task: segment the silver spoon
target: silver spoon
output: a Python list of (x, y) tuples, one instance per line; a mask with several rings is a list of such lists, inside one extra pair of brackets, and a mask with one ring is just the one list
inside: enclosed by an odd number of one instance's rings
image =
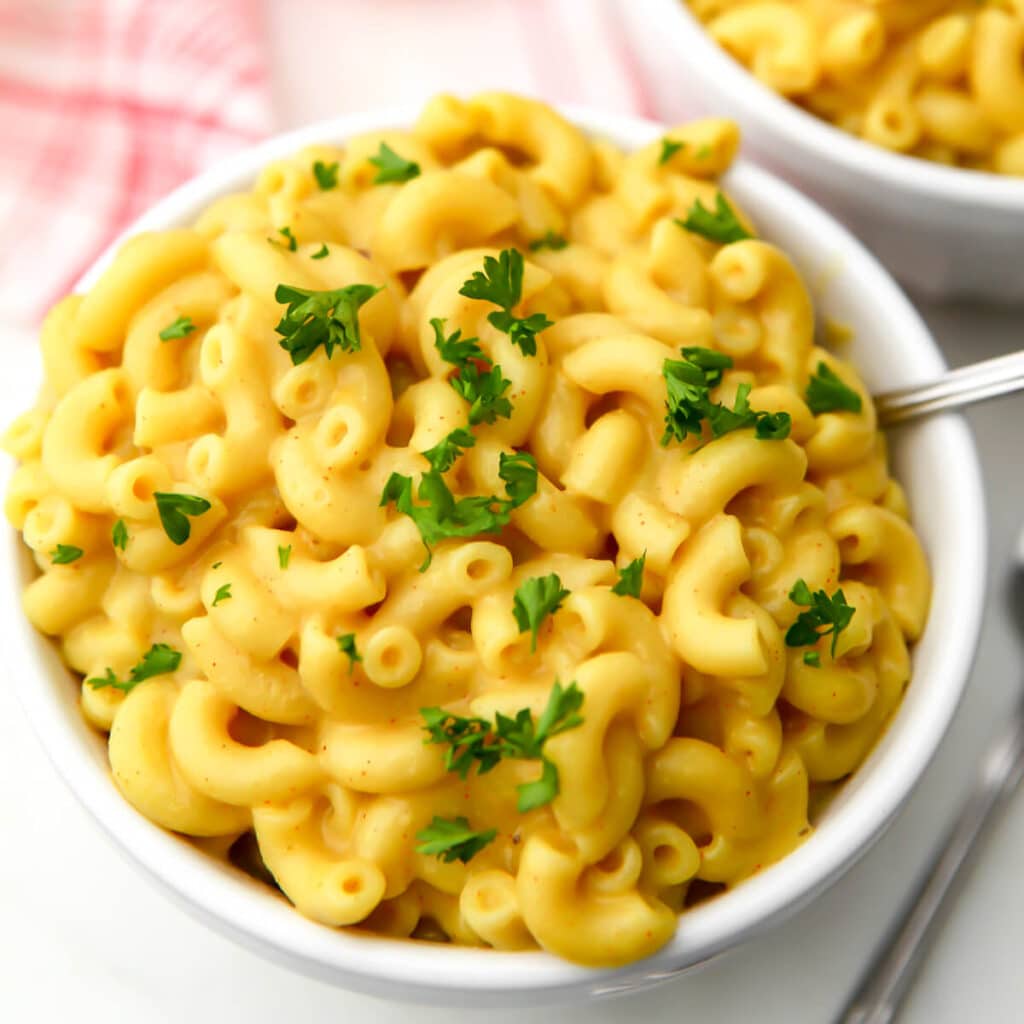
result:
[(891, 426), (921, 416), (982, 401), (1024, 389), (1024, 350), (969, 365), (949, 372), (933, 382), (884, 393), (874, 398), (879, 423), (884, 426)]
[[(920, 967), (970, 863), (1024, 775), (1024, 697), (1013, 712), (1004, 732), (995, 739), (981, 762), (978, 776), (954, 823), (924, 875), (922, 883), (903, 908), (835, 1024), (889, 1024), (894, 1018)], [(1024, 621), (1024, 535), (1014, 576), (1012, 601), (1017, 619)]]

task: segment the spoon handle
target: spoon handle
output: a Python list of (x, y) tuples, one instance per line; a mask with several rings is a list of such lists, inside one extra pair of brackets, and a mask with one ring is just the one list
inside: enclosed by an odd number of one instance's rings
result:
[(1024, 389), (1024, 350), (977, 363), (949, 372), (936, 381), (889, 392), (875, 397), (875, 403), (879, 421), (884, 426), (891, 426), (921, 416), (989, 399)]
[(836, 1019), (835, 1024), (887, 1024), (892, 1021), (923, 960), (929, 945), (951, 902), (979, 841), (997, 819), (997, 814), (1024, 775), (1024, 706), (1017, 709), (1007, 730), (991, 747), (984, 758), (977, 780), (919, 887), (906, 904), (845, 1007)]

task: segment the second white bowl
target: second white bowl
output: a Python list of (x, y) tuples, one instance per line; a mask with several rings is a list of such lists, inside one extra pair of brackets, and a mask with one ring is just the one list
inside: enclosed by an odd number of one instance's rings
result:
[(888, 268), (909, 286), (932, 297), (974, 297), (1009, 303), (1024, 301), (1024, 179), (952, 168), (887, 151), (843, 132), (772, 91), (718, 45), (681, 0), (619, 0), (623, 16), (646, 49), (667, 48), (677, 57), (672, 66), (683, 84), (679, 106), (685, 114), (696, 103), (715, 114), (734, 117), (743, 127), (746, 152), (808, 193), (837, 215)]

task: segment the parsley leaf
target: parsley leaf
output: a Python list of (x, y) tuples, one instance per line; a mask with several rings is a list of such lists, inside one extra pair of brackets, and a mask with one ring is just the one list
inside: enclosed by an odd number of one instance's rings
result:
[(164, 643), (158, 643), (152, 645), (139, 662), (131, 669), (128, 680), (119, 681), (111, 668), (107, 668), (104, 677), (86, 678), (86, 683), (95, 689), (111, 687), (127, 693), (134, 689), (141, 682), (158, 675), (172, 673), (179, 667), (182, 656), (180, 652)]
[(702, 436), (702, 422), (707, 420), (714, 439), (734, 430), (753, 427), (759, 440), (782, 440), (790, 435), (791, 419), (787, 412), (773, 413), (751, 410), (748, 398), (752, 386), (745, 382), (738, 386), (733, 408), (711, 401), (710, 389), (721, 382), (723, 371), (733, 365), (731, 357), (702, 347), (687, 347), (682, 350), (683, 360), (665, 359), (662, 370), (667, 390), (665, 429), (661, 442), (664, 446), (674, 439), (682, 442), (688, 435)]
[(334, 189), (337, 185), (339, 165), (338, 161), (327, 163), (318, 160), (313, 163), (313, 173), (320, 189), (325, 191)]
[(197, 496), (171, 492), (155, 492), (154, 496), (161, 523), (167, 536), (177, 545), (183, 545), (190, 538), (191, 526), (187, 517), (196, 517), (210, 510), (212, 504), (207, 500)]
[(661, 151), (658, 162), (660, 166), (669, 162), (676, 152), (686, 147), (686, 142), (674, 140), (668, 137), (664, 137), (661, 141)]
[[(838, 589), (830, 598), (823, 589), (813, 593), (802, 578), (797, 580), (789, 594), (789, 599), (795, 604), (810, 609), (800, 613), (786, 633), (785, 640), (788, 647), (810, 646), (816, 644), (820, 638), (831, 635), (831, 656), (835, 657), (836, 645), (840, 633), (850, 624), (856, 609), (847, 604), (842, 589)], [(805, 654), (805, 663), (812, 665), (819, 663), (808, 659)]]
[(493, 726), (487, 719), (460, 716), (436, 707), (420, 709), (428, 736), (424, 743), (447, 745), (444, 759), (445, 769), (466, 779), (475, 764), (478, 774), (486, 774), (504, 758), (542, 761), (542, 772), (539, 779), (518, 786), (518, 809), (522, 813), (549, 803), (559, 792), (558, 768), (544, 755), (544, 745), (549, 738), (582, 724), (583, 719), (578, 713), (585, 697), (574, 681), (565, 688), (556, 680), (546, 706), (535, 724), (530, 708), (521, 708), (513, 718), (496, 712)]
[(377, 155), (369, 158), (369, 162), (379, 169), (373, 180), (374, 184), (406, 182), (420, 175), (421, 169), (418, 163), (406, 160), (393, 151), (386, 143), (381, 142)]
[(211, 607), (215, 607), (223, 601), (228, 600), (232, 597), (231, 590), (231, 583), (227, 583), (219, 587), (217, 590), (213, 601)]
[(466, 428), (457, 428), (451, 432), (436, 445), (432, 448), (422, 453), (431, 465), (433, 471), (440, 474), (448, 472), (465, 451), (475, 445), (475, 436)]
[(310, 258), (316, 260), (321, 260), (329, 255), (329, 250), (325, 242), (323, 243), (320, 249), (316, 253), (311, 254)]
[(363, 658), (357, 651), (355, 633), (349, 633), (337, 636), (337, 641), (338, 649), (349, 658), (349, 676), (353, 672), (356, 662), (362, 662)]
[(444, 755), (444, 766), (447, 771), (458, 773), (460, 778), (465, 779), (475, 763), (478, 774), (485, 774), (498, 764), (502, 755), (489, 721), (481, 718), (457, 716), (437, 706), (419, 709), (425, 723), (423, 727), (428, 734), (425, 744), (446, 744), (448, 748)]
[(695, 200), (685, 220), (676, 219), (676, 223), (682, 228), (715, 242), (726, 244), (754, 237), (743, 226), (723, 193), (718, 192), (716, 196), (716, 208), (714, 212), (707, 209), (699, 198)]
[(380, 291), (380, 287), (364, 284), (356, 284), (334, 290), (313, 291), (279, 283), (275, 292), (275, 298), (278, 303), (287, 304), (287, 310), (274, 330), (283, 337), (279, 345), (290, 354), (294, 366), (304, 362), (322, 345), (329, 359), (337, 345), (343, 352), (357, 351), (362, 347), (357, 314), (362, 305)]
[(531, 632), (531, 654), (536, 650), (538, 631), (544, 618), (555, 613), (560, 607), (565, 597), (571, 593), (563, 587), (559, 576), (553, 573), (546, 576), (528, 579), (515, 591), (513, 603), (513, 612), (521, 632)]
[(456, 860), (466, 863), (495, 839), (498, 833), (494, 828), (475, 832), (470, 826), (468, 819), (461, 815), (453, 819), (445, 819), (435, 815), (430, 825), (415, 834), (420, 843), (416, 848), (416, 852), (430, 856), (439, 856), (444, 863), (451, 863)]
[(518, 250), (510, 248), (501, 251), (497, 259), (491, 256), (484, 257), (484, 271), (477, 271), (460, 288), (459, 293), (469, 298), (491, 302), (501, 308), (489, 314), (487, 320), (499, 330), (509, 335), (511, 341), (527, 356), (536, 355), (536, 335), (553, 324), (543, 313), (536, 313), (524, 318), (515, 317), (510, 311), (521, 299), (524, 264), (523, 256)]
[(123, 519), (119, 518), (115, 523), (112, 529), (111, 537), (113, 546), (118, 550), (125, 551), (129, 537), (127, 527)]
[(456, 330), (448, 338), (444, 337), (444, 320), (434, 317), (430, 322), (435, 334), (435, 346), (443, 359), (457, 367), (457, 373), (449, 378), (449, 385), (470, 405), (469, 424), (474, 426), (480, 423), (493, 423), (499, 417), (511, 417), (512, 403), (503, 395), (512, 383), (502, 376), (501, 368), (491, 363), (480, 348), (476, 338), (461, 339), (461, 330)]
[(286, 546), (278, 546), (277, 550), (278, 554), (279, 565), (282, 570), (287, 570), (292, 552), (292, 545)]
[(630, 596), (638, 599), (641, 593), (646, 556), (646, 551), (639, 558), (635, 559), (619, 571), (619, 580), (612, 588), (612, 593), (622, 596)]
[(286, 247), (290, 251), (294, 252), (297, 248), (297, 240), (292, 233), (290, 227), (286, 226), (277, 230), (286, 240), (287, 244), (282, 243), (275, 239), (271, 238), (266, 239), (273, 245), (278, 245)]
[(555, 251), (563, 250), (568, 244), (567, 238), (549, 229), (542, 237), (534, 240), (529, 243), (529, 247), (530, 251), (535, 252), (545, 248)]
[(51, 553), (51, 563), (56, 565), (69, 564), (81, 558), (84, 553), (83, 549), (73, 545), (57, 544), (56, 548)]
[(172, 323), (162, 329), (158, 335), (161, 341), (165, 342), (171, 340), (180, 339), (185, 337), (197, 329), (190, 317), (179, 315)]
[(821, 663), (820, 654), (817, 650), (805, 652), (803, 656), (803, 662), (810, 667), (820, 668)]
[(862, 400), (859, 394), (847, 386), (837, 374), (824, 362), (819, 362), (815, 374), (810, 378), (805, 397), (811, 411), (815, 416), (828, 412), (842, 410), (858, 413), (862, 410)]
[(419, 571), (426, 571), (432, 561), (432, 547), (442, 540), (454, 537), (471, 537), (483, 533), (498, 533), (509, 521), (511, 512), (533, 496), (537, 487), (537, 466), (532, 456), (522, 452), (510, 456), (503, 452), (499, 457), (499, 476), (505, 483), (507, 499), (494, 496), (475, 496), (456, 499), (445, 482), (442, 474), (450, 467), (462, 452), (456, 449), (471, 447), (465, 441), (473, 435), (461, 427), (424, 455), (431, 461), (431, 469), (423, 474), (416, 489), (416, 496), (422, 504), (413, 503), (413, 478), (393, 472), (383, 488), (380, 507), (394, 502), (397, 511), (410, 517), (418, 528), (427, 553)]

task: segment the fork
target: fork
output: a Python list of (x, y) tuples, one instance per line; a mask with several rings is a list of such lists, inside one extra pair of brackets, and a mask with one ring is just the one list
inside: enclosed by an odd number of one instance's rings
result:
[(910, 419), (944, 410), (978, 402), (1024, 389), (1024, 350), (973, 364), (948, 372), (936, 381), (884, 393), (874, 398), (880, 425), (892, 426)]
[[(917, 973), (940, 925), (982, 844), (1024, 776), (1024, 694), (1003, 732), (994, 739), (982, 760), (974, 785), (916, 891), (904, 906), (835, 1024), (889, 1024), (894, 1018)], [(1012, 581), (1011, 599), (1018, 621), (1024, 622), (1024, 538), (1022, 534)]]

